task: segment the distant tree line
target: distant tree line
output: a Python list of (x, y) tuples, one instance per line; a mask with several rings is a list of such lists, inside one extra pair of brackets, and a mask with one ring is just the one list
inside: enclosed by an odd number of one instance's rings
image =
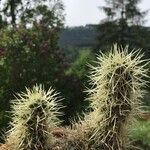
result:
[(69, 47), (69, 46), (82, 48), (83, 47), (94, 47), (97, 43), (96, 44), (96, 40), (98, 33), (97, 35), (96, 25), (85, 25), (87, 26), (72, 27), (68, 27), (64, 28), (64, 31), (63, 29), (60, 35), (59, 43), (60, 47), (65, 48), (65, 47)]

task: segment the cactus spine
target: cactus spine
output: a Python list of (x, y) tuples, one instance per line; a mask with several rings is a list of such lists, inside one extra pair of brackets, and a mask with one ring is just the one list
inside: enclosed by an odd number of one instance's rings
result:
[(12, 128), (8, 131), (8, 141), (14, 142), (13, 143), (13, 149), (16, 150), (48, 150), (51, 144), (53, 144), (54, 140), (55, 140), (51, 132), (54, 128), (58, 126), (60, 122), (58, 118), (56, 116), (61, 114), (58, 112), (60, 104), (56, 102), (58, 102), (57, 97), (58, 93), (57, 93), (52, 89), (51, 88), (46, 92), (42, 86), (39, 86), (35, 85), (32, 90), (26, 89), (26, 93), (18, 94), (17, 98), (13, 101), (12, 110), (12, 121), (10, 124)]
[(107, 150), (122, 150), (126, 149), (126, 147), (128, 140), (129, 125), (133, 122), (134, 116), (138, 114), (140, 111), (141, 98), (143, 97), (144, 92), (143, 88), (146, 84), (148, 82), (144, 80), (143, 77), (147, 77), (146, 72), (147, 74), (147, 69), (144, 68), (148, 63), (142, 64), (147, 60), (142, 60), (143, 55), (139, 55), (139, 50), (128, 53), (128, 46), (124, 49), (117, 47), (117, 45), (114, 45), (113, 49), (108, 55), (102, 54), (97, 57), (98, 62), (98, 66), (94, 67), (92, 65), (92, 71), (90, 76), (91, 82), (93, 88), (87, 91), (90, 95), (88, 99), (91, 101), (91, 108), (94, 110), (87, 117), (87, 121), (93, 132), (89, 140), (97, 146), (93, 146), (98, 149)]
[[(88, 99), (91, 103), (90, 105), (91, 113), (85, 114), (85, 118), (77, 123), (75, 121), (72, 125), (72, 128), (65, 128), (67, 136), (56, 139), (52, 133), (53, 129), (58, 126), (60, 122), (57, 116), (60, 115), (59, 110), (60, 106), (57, 102), (57, 95), (51, 87), (46, 93), (42, 86), (34, 86), (32, 90), (26, 89), (26, 93), (18, 94), (18, 98), (13, 102), (12, 111), (12, 117), (11, 128), (8, 132), (8, 139), (6, 140), (13, 142), (13, 146), (12, 150), (44, 150), (55, 149), (58, 143), (60, 143), (59, 148), (65, 149), (88, 150), (126, 150), (128, 143), (129, 126), (134, 120), (136, 115), (140, 114), (141, 100), (145, 92), (143, 88), (147, 85), (146, 79), (148, 70), (144, 68), (149, 62), (143, 59), (143, 55), (140, 55), (140, 50), (134, 50), (129, 53), (127, 46), (125, 49), (117, 47), (115, 44), (114, 46), (109, 54), (100, 54), (97, 58), (97, 66), (91, 66), (92, 70), (90, 76), (92, 88), (87, 90), (89, 96)], [(61, 146), (65, 143), (65, 148)]]

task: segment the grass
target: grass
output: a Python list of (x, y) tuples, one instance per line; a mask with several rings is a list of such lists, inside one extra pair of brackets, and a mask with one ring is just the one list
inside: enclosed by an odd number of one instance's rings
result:
[(132, 140), (136, 141), (136, 143), (138, 143), (144, 146), (146, 146), (150, 148), (150, 119), (149, 121), (139, 120), (132, 126), (132, 131), (130, 137)]

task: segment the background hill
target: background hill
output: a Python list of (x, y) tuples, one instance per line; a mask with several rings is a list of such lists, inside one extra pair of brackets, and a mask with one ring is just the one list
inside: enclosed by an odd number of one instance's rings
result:
[(62, 48), (69, 47), (67, 46), (76, 47), (95, 47), (95, 46), (97, 42), (96, 37), (98, 36), (97, 31), (97, 25), (89, 25), (91, 24), (84, 26), (71, 27), (67, 27), (61, 32), (59, 42), (59, 46)]

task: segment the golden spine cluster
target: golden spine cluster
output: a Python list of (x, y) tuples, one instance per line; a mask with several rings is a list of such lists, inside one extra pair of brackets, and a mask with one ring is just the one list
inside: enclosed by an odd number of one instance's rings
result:
[[(84, 118), (79, 121), (72, 124), (72, 128), (65, 128), (66, 133), (61, 133), (61, 135), (65, 135), (65, 138), (61, 137), (61, 140), (67, 143), (64, 149), (69, 150), (74, 148), (76, 150), (125, 150), (128, 146), (129, 141), (128, 138), (130, 127), (134, 120), (136, 115), (140, 114), (141, 106), (141, 100), (145, 92), (144, 89), (148, 82), (144, 79), (148, 77), (147, 72), (149, 71), (145, 68), (149, 62), (143, 59), (144, 54), (140, 55), (141, 50), (134, 50), (128, 53), (128, 47), (122, 48), (115, 45), (108, 54), (101, 53), (97, 57), (96, 66), (90, 66), (91, 68), (90, 80), (91, 88), (87, 90), (88, 96), (87, 100), (90, 100), (90, 108), (91, 112), (87, 113)], [(53, 146), (57, 140), (55, 136), (51, 132), (58, 126), (61, 128), (58, 116), (62, 113), (58, 112), (61, 107), (59, 98), (57, 93), (51, 88), (46, 92), (42, 86), (34, 86), (33, 89), (26, 89), (26, 93), (19, 94), (15, 101), (12, 104), (12, 122), (10, 123), (11, 127), (7, 134), (7, 141), (13, 141), (13, 150), (53, 150), (52, 144)]]
[(12, 121), (10, 124), (11, 128), (8, 132), (7, 135), (7, 140), (13, 142), (13, 149), (16, 150), (48, 150), (50, 145), (54, 142), (54, 139), (52, 133), (51, 133), (53, 129), (57, 127), (60, 123), (59, 119), (56, 116), (61, 115), (59, 111), (60, 106), (59, 101), (57, 98), (58, 93), (57, 93), (51, 88), (46, 92), (42, 86), (43, 85), (37, 86), (37, 85), (30, 89), (26, 89), (25, 93), (18, 94), (18, 95), (12, 104)]

